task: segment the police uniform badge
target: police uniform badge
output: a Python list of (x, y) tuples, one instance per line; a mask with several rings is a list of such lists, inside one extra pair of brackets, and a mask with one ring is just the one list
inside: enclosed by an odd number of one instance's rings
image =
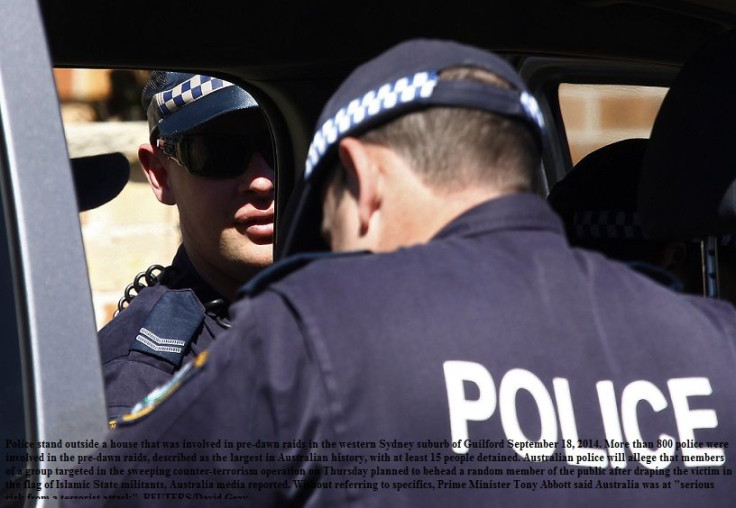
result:
[(133, 423), (149, 414), (161, 404), (181, 386), (198, 373), (206, 364), (208, 356), (208, 351), (203, 351), (192, 361), (185, 365), (165, 384), (155, 389), (147, 395), (139, 402), (126, 414), (118, 418), (110, 420), (108, 424), (110, 429), (114, 429), (118, 426)]

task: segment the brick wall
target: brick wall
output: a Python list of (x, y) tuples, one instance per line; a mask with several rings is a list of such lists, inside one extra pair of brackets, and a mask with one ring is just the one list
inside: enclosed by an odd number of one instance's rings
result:
[(571, 157), (574, 164), (587, 154), (600, 147), (622, 139), (635, 138), (648, 138), (656, 115), (666, 92), (666, 88), (654, 87), (616, 86), (602, 85), (575, 85), (563, 84), (559, 91), (560, 105), (570, 147)]

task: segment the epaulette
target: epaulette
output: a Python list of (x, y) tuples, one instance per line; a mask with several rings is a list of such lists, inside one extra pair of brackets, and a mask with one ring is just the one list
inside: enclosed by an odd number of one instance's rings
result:
[(339, 252), (315, 252), (295, 254), (273, 264), (262, 271), (239, 289), (237, 293), (238, 298), (251, 297), (261, 292), (271, 284), (282, 279), (293, 272), (317, 260), (356, 256), (370, 254), (370, 251), (364, 250), (359, 251)]
[(204, 317), (204, 309), (191, 289), (182, 291), (169, 291), (165, 293), (151, 310), (142, 326), (138, 331), (130, 346), (130, 351), (136, 351), (165, 360), (178, 369), (189, 348), (189, 344), (202, 324)]

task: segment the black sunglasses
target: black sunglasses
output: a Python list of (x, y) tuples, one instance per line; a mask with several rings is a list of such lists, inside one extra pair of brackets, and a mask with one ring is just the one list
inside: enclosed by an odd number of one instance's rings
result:
[(177, 136), (158, 138), (157, 145), (164, 154), (182, 166), (192, 175), (196, 176), (221, 179), (232, 178), (242, 175), (247, 169), (253, 155), (257, 153), (261, 155), (271, 168), (274, 168), (273, 143), (269, 132), (265, 131), (251, 132), (213, 132), (191, 133)]

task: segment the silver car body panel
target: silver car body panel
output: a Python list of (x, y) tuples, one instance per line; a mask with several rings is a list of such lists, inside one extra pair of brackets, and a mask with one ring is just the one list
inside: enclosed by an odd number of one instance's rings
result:
[[(32, 441), (70, 441), (101, 438), (105, 431), (104, 396), (93, 310), (74, 190), (52, 70), (41, 19), (36, 3), (25, 0), (3, 0), (0, 5), (0, 122), (4, 139), (3, 182), (7, 184), (2, 194), (11, 238), (16, 240), (11, 246), (18, 325), (23, 353), (26, 391), (27, 436)], [(41, 462), (33, 467), (48, 468), (59, 464)], [(54, 506), (56, 501), (38, 501), (37, 506)], [(44, 490), (33, 494), (41, 496), (53, 494)]]

